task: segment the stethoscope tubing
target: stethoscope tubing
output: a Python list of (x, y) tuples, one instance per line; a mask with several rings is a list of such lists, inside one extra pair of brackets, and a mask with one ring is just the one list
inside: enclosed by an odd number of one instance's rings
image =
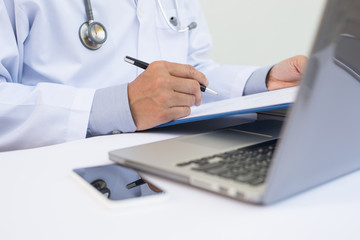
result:
[(179, 10), (178, 0), (174, 0), (175, 4), (177, 19), (177, 26), (179, 26), (175, 28), (174, 26), (169, 20), (166, 14), (163, 6), (161, 2), (161, 0), (157, 0), (158, 5), (164, 19), (167, 24), (173, 31), (181, 33), (190, 30), (189, 27), (189, 26), (185, 28), (182, 29), (181, 26)]
[[(98, 50), (107, 39), (107, 32), (105, 26), (99, 22), (94, 21), (94, 17), (90, 0), (84, 0), (85, 6), (86, 11), (87, 21), (82, 24), (79, 29), (79, 36), (82, 43), (85, 47), (91, 50)], [(163, 6), (161, 0), (157, 0), (158, 5), (165, 21), (169, 27), (171, 29), (176, 32), (181, 33), (188, 31), (197, 27), (196, 22), (192, 22), (186, 27), (182, 29), (180, 19), (181, 19), (180, 14), (178, 0), (174, 0), (175, 4), (176, 12), (176, 17), (170, 18), (176, 20), (171, 23), (167, 16)], [(99, 32), (104, 34), (98, 34)]]
[(89, 22), (92, 21), (94, 21), (94, 18), (92, 10), (91, 1), (89, 0), (83, 0), (85, 1), (85, 5), (87, 18)]
[(87, 17), (87, 21), (82, 24), (81, 25), (79, 29), (79, 36), (82, 43), (85, 47), (91, 50), (98, 50), (107, 39), (107, 33), (106, 29), (102, 23), (94, 21), (94, 17), (93, 15), (92, 8), (90, 0), (84, 0), (86, 13)]

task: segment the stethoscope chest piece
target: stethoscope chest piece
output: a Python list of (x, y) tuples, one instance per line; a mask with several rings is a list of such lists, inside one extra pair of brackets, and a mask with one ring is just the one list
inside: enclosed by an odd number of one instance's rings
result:
[(86, 13), (87, 17), (87, 21), (82, 24), (81, 25), (79, 29), (79, 36), (82, 43), (85, 47), (91, 50), (95, 50), (99, 49), (106, 40), (107, 38), (107, 33), (105, 27), (100, 23), (96, 21), (94, 21), (94, 17), (92, 11), (91, 3), (90, 0), (84, 0), (85, 4)]
[(99, 49), (106, 40), (107, 36), (107, 33), (105, 28), (101, 23), (93, 21), (88, 21), (90, 22), (85, 22), (80, 26), (79, 31), (79, 36), (82, 43), (85, 47), (91, 50), (95, 50)]

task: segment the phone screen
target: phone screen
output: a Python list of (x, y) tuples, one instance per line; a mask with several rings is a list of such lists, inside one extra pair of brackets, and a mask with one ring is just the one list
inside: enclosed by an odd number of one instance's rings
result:
[(128, 168), (115, 164), (110, 164), (106, 165), (81, 168), (73, 169), (74, 173), (87, 182), (91, 186), (102, 194), (106, 198), (110, 200), (116, 201), (128, 199), (139, 198), (155, 195), (164, 194), (164, 191), (149, 182), (141, 177), (138, 172), (132, 169)]

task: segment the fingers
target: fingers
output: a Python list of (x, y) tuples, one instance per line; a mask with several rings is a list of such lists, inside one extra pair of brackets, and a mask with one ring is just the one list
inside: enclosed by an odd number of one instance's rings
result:
[(201, 104), (202, 98), (203, 96), (201, 91), (200, 90), (200, 86), (199, 82), (195, 81), (195, 80), (179, 78), (174, 78), (174, 82), (173, 89), (175, 92), (179, 93), (178, 96), (182, 95), (184, 95), (180, 97), (184, 99), (190, 97), (191, 95), (194, 100), (194, 102), (190, 106), (194, 105), (198, 106)]
[(179, 107), (173, 107), (169, 109), (168, 110), (167, 119), (163, 122), (168, 122), (173, 120), (188, 116), (191, 112), (191, 108), (186, 106), (183, 106)]
[[(200, 98), (198, 97), (194, 94), (189, 94), (185, 93), (184, 94), (182, 90), (180, 91), (165, 91), (157, 92), (153, 94), (150, 96), (159, 106), (163, 106), (167, 108), (175, 107), (184, 106), (190, 107), (196, 105), (200, 105), (202, 96), (200, 93)], [(197, 86), (199, 86), (198, 83)]]
[(285, 81), (273, 79), (272, 81), (268, 83), (268, 89), (271, 90), (276, 90), (285, 88), (294, 87), (298, 85), (298, 82), (296, 81)]
[(158, 102), (160, 103), (162, 102), (166, 103), (163, 105), (167, 107), (167, 108), (178, 107), (184, 106), (189, 107), (196, 105), (196, 99), (194, 95), (188, 94), (179, 93), (174, 91), (167, 96), (160, 98)]
[(149, 67), (152, 65), (155, 66), (160, 65), (164, 65), (170, 74), (171, 76), (195, 80), (201, 84), (205, 85), (206, 86), (208, 85), (208, 81), (205, 75), (192, 66), (190, 65), (174, 63), (162, 61), (156, 61), (158, 62), (153, 62)]
[(267, 89), (272, 90), (279, 89), (298, 85), (299, 82), (305, 70), (306, 65), (307, 61), (307, 57), (300, 55), (284, 60), (275, 65), (270, 71), (267, 78)]
[(307, 57), (302, 55), (298, 55), (298, 56), (293, 57), (294, 66), (299, 74), (302, 75), (303, 75), (308, 59)]
[(190, 114), (190, 107), (194, 105), (200, 105), (202, 100), (202, 93), (200, 89), (200, 84), (207, 85), (208, 81), (204, 75), (191, 66), (162, 61), (158, 61), (150, 64), (145, 71), (141, 74), (132, 82), (128, 86), (128, 95), (130, 108), (133, 118), (138, 130), (143, 130), (186, 116)]
[[(302, 55), (299, 55), (292, 57), (283, 61), (283, 63), (281, 62), (280, 61), (279, 66), (283, 65), (281, 69), (282, 72), (288, 76), (288, 80), (297, 81), (299, 81), (302, 76), (304, 72), (307, 60), (307, 57), (306, 57)], [(284, 67), (288, 66), (287, 67), (287, 68)]]
[(149, 98), (145, 98), (132, 104), (131, 107), (132, 116), (138, 131), (145, 130), (164, 123), (187, 116), (191, 113), (190, 107), (186, 106), (168, 107), (163, 105), (159, 105), (154, 99)]
[(181, 93), (193, 95), (195, 96), (195, 105), (198, 106), (201, 104), (202, 98), (202, 93), (200, 89), (200, 83), (206, 86), (208, 85), (208, 81), (205, 75), (190, 65), (179, 64), (162, 61), (158, 61), (150, 64), (146, 71), (158, 73), (166, 69), (167, 75), (161, 76), (163, 77), (158, 79), (156, 86), (163, 88), (167, 88), (174, 91)]

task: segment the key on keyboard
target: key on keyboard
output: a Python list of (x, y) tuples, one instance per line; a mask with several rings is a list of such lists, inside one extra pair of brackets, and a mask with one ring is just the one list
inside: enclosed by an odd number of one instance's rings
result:
[(273, 140), (250, 146), (233, 150), (207, 157), (177, 164), (180, 167), (192, 165), (192, 170), (198, 171), (217, 176), (253, 185), (258, 185), (263, 183), (265, 179), (277, 141), (277, 139)]

